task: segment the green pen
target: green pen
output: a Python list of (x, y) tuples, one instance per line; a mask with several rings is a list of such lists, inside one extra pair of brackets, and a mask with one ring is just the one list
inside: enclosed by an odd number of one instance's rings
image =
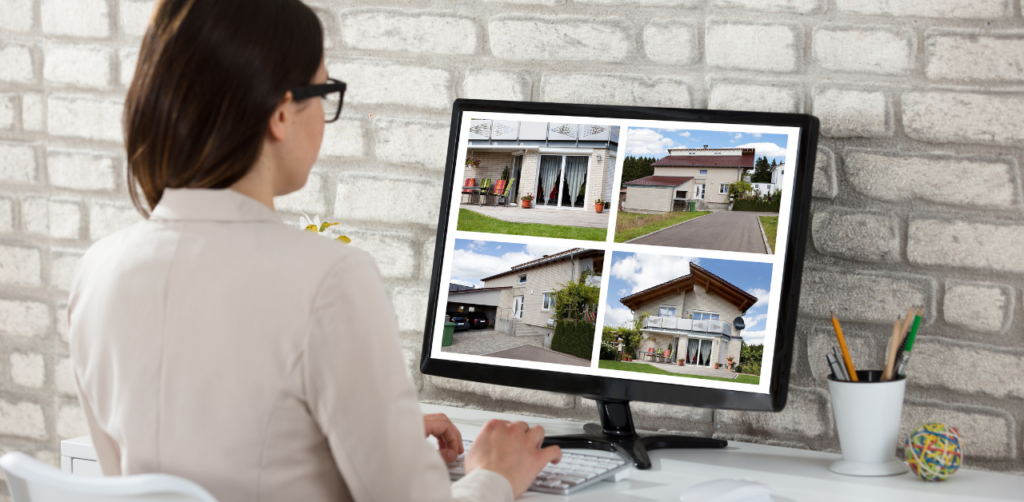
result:
[(900, 360), (897, 368), (896, 375), (903, 376), (911, 355), (912, 349), (921, 320), (921, 309), (916, 316), (903, 351), (900, 356)]

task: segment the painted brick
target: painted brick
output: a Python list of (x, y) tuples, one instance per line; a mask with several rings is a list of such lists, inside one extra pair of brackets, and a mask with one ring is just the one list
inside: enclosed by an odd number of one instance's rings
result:
[(869, 91), (829, 88), (820, 88), (813, 91), (813, 114), (821, 120), (821, 133), (826, 136), (837, 137), (887, 137), (892, 135), (892, 114), (888, 96), (884, 91)]
[(805, 14), (823, 12), (827, 7), (827, 2), (824, 0), (714, 0), (713, 5), (716, 7), (730, 7), (741, 8), (745, 10), (751, 10), (773, 12)]
[[(844, 326), (844, 335), (855, 368), (867, 369), (882, 368), (886, 361), (887, 350), (886, 346), (887, 336), (884, 342), (881, 337), (862, 332), (857, 329)], [(831, 354), (831, 350), (836, 344), (836, 336), (831, 326), (827, 327), (822, 326), (814, 329), (811, 335), (807, 337), (807, 359), (810, 365), (813, 377), (819, 381), (824, 381), (831, 371), (826, 362), (826, 354)], [(889, 326), (886, 336), (891, 333), (891, 326)]]
[(447, 122), (389, 119), (377, 118), (373, 123), (376, 156), (384, 162), (402, 165), (414, 164), (440, 172), (444, 170), (446, 160), (449, 135), (449, 126)]
[(421, 251), (421, 260), (420, 265), (422, 278), (429, 280), (432, 276), (434, 257), (436, 245), (436, 238), (432, 237), (425, 242)]
[(62, 341), (69, 342), (69, 338), (68, 335), (69, 331), (68, 308), (68, 304), (60, 304), (55, 310), (56, 327)]
[(549, 6), (566, 4), (567, 0), (484, 0), (484, 2), (491, 3), (498, 3), (524, 5), (545, 5)]
[(0, 29), (19, 32), (23, 32), (31, 30), (34, 24), (33, 0), (0, 0)]
[(708, 102), (708, 109), (714, 109), (792, 113), (800, 112), (802, 106), (802, 97), (799, 89), (777, 86), (722, 83), (712, 84)]
[(411, 331), (413, 330), (421, 332), (425, 327), (427, 312), (427, 306), (428, 294), (424, 289), (395, 288), (392, 299), (398, 321), (398, 326), (401, 331)]
[(290, 194), (274, 199), (275, 208), (279, 211), (306, 213), (311, 217), (315, 215), (324, 215), (327, 211), (327, 205), (325, 197), (325, 173), (311, 172), (303, 188)]
[(321, 155), (326, 156), (349, 157), (361, 157), (365, 154), (363, 130), (361, 121), (341, 119), (326, 126), (323, 142), (321, 148)]
[(106, 37), (110, 34), (110, 22), (108, 4), (105, 0), (41, 0), (41, 16), (43, 32), (49, 35), (62, 35), (97, 38)]
[(651, 61), (661, 63), (683, 65), (695, 63), (699, 57), (698, 28), (685, 20), (671, 19), (655, 21), (644, 27), (643, 34), (644, 52)]
[[(89, 435), (90, 433), (84, 413), (80, 405), (76, 402), (67, 402), (59, 405), (56, 426), (57, 436), (61, 439), (72, 438)], [(60, 402), (59, 397), (56, 401)]]
[(123, 101), (118, 99), (95, 98), (90, 96), (80, 95), (51, 95), (48, 100), (47, 108), (48, 116), (47, 120), (50, 134), (56, 136), (75, 137), (94, 140), (100, 140), (122, 142), (121, 118), (123, 110)]
[[(373, 257), (382, 276), (386, 278), (409, 278), (414, 274), (415, 268), (416, 253), (411, 235), (407, 234), (384, 232), (370, 232), (342, 229), (335, 233), (349, 236), (352, 240), (351, 245), (364, 250)], [(332, 230), (338, 228), (332, 226)]]
[(47, 84), (54, 85), (68, 85), (78, 87), (97, 89), (105, 89), (110, 87), (111, 81), (113, 51), (102, 47), (73, 44), (47, 43), (45, 50), (44, 77)]
[(0, 47), (0, 81), (16, 83), (28, 83), (35, 81), (32, 53), (29, 47), (17, 45), (8, 45)]
[(116, 179), (114, 161), (109, 155), (80, 151), (53, 149), (47, 149), (47, 167), (49, 183), (53, 186), (78, 190), (102, 190), (111, 191), (116, 189)]
[(347, 47), (356, 49), (390, 51), (408, 53), (427, 53), (464, 55), (476, 53), (478, 38), (478, 27), (472, 19), (452, 16), (423, 13), (416, 14), (392, 10), (343, 13), (341, 17), (341, 36), (343, 44)]
[(956, 344), (923, 337), (918, 339), (913, 348), (914, 358), (910, 369), (917, 384), (926, 387), (948, 389), (970, 395), (982, 395), (1000, 398), (1024, 398), (1024, 385), (1019, 384), (1024, 380), (1024, 356), (1020, 352), (1012, 353), (1002, 352), (971, 344)]
[(1024, 226), (1016, 225), (973, 223), (962, 221), (948, 221), (920, 218), (909, 221), (907, 252), (908, 259), (913, 263), (921, 265), (936, 265), (1019, 273), (1024, 272), (1024, 260), (1020, 260), (1020, 250), (1024, 248)]
[(0, 434), (16, 436), (34, 439), (47, 439), (45, 415), (41, 406), (30, 402), (13, 403), (6, 400), (0, 400)]
[(75, 381), (72, 359), (68, 357), (58, 357), (55, 366), (55, 373), (54, 378), (57, 391), (64, 394), (77, 395), (77, 387)]
[(713, 67), (778, 72), (795, 72), (801, 68), (802, 40), (802, 30), (799, 26), (783, 24), (757, 24), (709, 20), (707, 24), (706, 41), (706, 52), (707, 64)]
[[(942, 204), (955, 203), (964, 205), (1009, 207), (1013, 205), (1015, 199), (1014, 176), (1016, 165), (1010, 160), (980, 160), (975, 157), (956, 157), (944, 155), (907, 155), (896, 152), (873, 152), (850, 150), (845, 153), (846, 178), (857, 191), (874, 198), (888, 201), (925, 200)], [(954, 194), (950, 194), (948, 179), (978, 179), (986, 182), (977, 184), (968, 183), (958, 187)]]
[(974, 283), (958, 281), (948, 281), (945, 286), (945, 292), (943, 304), (944, 318), (948, 323), (976, 331), (991, 332), (999, 332), (1005, 330), (1013, 316), (1013, 310), (1015, 302), (1014, 289), (1001, 285)]
[(43, 95), (38, 93), (26, 93), (22, 95), (22, 126), (23, 130), (33, 132), (44, 130), (45, 124), (45, 103)]
[(836, 176), (835, 157), (832, 151), (824, 147), (819, 146), (817, 151), (812, 192), (812, 197), (827, 198), (831, 199), (836, 197), (838, 193), (838, 188)]
[(58, 239), (78, 239), (80, 235), (81, 221), (81, 210), (79, 204), (73, 201), (52, 200), (45, 197), (27, 197), (22, 202), (22, 222), (26, 232), (49, 236)]
[(946, 402), (923, 402), (919, 403), (905, 403), (903, 407), (899, 437), (899, 441), (902, 445), (911, 432), (921, 425), (930, 422), (937, 422), (955, 425), (965, 440), (965, 452), (969, 459), (976, 457), (999, 459), (1012, 459), (1016, 457), (1016, 428), (1013, 418), (1004, 412), (992, 409), (979, 407), (952, 407)]
[(973, 143), (1018, 146), (1024, 139), (1024, 128), (1019, 127), (1018, 119), (1024, 112), (1024, 94), (997, 94), (991, 95), (960, 92), (927, 92), (916, 91), (903, 93), (902, 110), (904, 128), (908, 136), (924, 141), (940, 143)]
[(660, 77), (650, 78), (640, 75), (618, 74), (571, 74), (551, 73), (543, 75), (541, 83), (541, 97), (542, 101), (596, 104), (606, 104), (686, 108), (691, 106), (691, 97), (690, 86), (684, 80), (670, 77)]
[(122, 203), (112, 203), (100, 201), (90, 203), (90, 238), (95, 241), (143, 220), (141, 216), (132, 204)]
[(140, 1), (132, 0), (120, 0), (118, 8), (119, 14), (119, 24), (120, 32), (129, 36), (140, 37), (144, 35), (148, 27), (148, 25), (154, 11), (155, 4), (155, 0), (144, 0)]
[(129, 87), (133, 79), (139, 55), (139, 49), (121, 49), (118, 56), (119, 60), (119, 80), (122, 86)]
[(552, 18), (515, 16), (495, 18), (489, 21), (488, 30), (491, 52), (499, 59), (515, 61), (595, 61), (612, 62), (625, 60), (630, 51), (630, 32), (617, 21), (600, 22), (593, 18)]
[(449, 110), (453, 99), (452, 79), (449, 72), (439, 69), (394, 64), (381, 61), (360, 61), (348, 63), (335, 63), (327, 66), (331, 75), (348, 83), (345, 99), (346, 104), (363, 104), (370, 105), (391, 104), (419, 108), (440, 109)]
[(84, 253), (78, 250), (64, 249), (52, 249), (50, 255), (50, 284), (58, 289), (62, 291), (70, 291), (72, 286)]
[(16, 95), (4, 93), (0, 95), (0, 130), (12, 130), (15, 128), (17, 103), (16, 102)]
[[(496, 401), (507, 402), (512, 402), (545, 407), (567, 409), (573, 407), (575, 403), (574, 396), (563, 394), (486, 384), (464, 380), (452, 379), (433, 376), (424, 376), (425, 380), (433, 387), (441, 390), (463, 394), (472, 394)], [(464, 396), (457, 396), (461, 402), (471, 401)]]
[(40, 354), (32, 354), (14, 353), (10, 355), (11, 379), (19, 385), (37, 388), (42, 386), (45, 382), (45, 365), (43, 356)]
[(33, 183), (36, 181), (36, 153), (34, 147), (27, 145), (0, 143), (0, 180), (10, 182)]
[(411, 197), (427, 201), (440, 199), (440, 183), (404, 178), (390, 178), (369, 174), (346, 173), (342, 175), (339, 181), (335, 200), (334, 213), (336, 217), (345, 220), (365, 220), (392, 223), (412, 223), (436, 226), (439, 216), (438, 204), (424, 204), (414, 207), (407, 203)]
[(893, 16), (932, 17), (939, 18), (997, 18), (1009, 14), (1007, 2), (1003, 0), (902, 0), (898, 1), (882, 0), (836, 0), (836, 7), (841, 11), (847, 11), (870, 15)]
[(898, 75), (907, 73), (913, 69), (916, 50), (916, 38), (912, 32), (881, 29), (860, 29), (852, 27), (831, 27), (815, 29), (813, 37), (813, 56), (818, 65), (823, 69), (851, 72), (862, 72), (889, 75)]
[(483, 99), (521, 101), (529, 100), (532, 89), (532, 82), (528, 74), (523, 72), (482, 69), (468, 69), (463, 81), (461, 97), (472, 99)]
[(45, 197), (26, 197), (21, 202), (21, 217), (22, 227), (25, 232), (42, 235), (47, 235), (49, 232), (48, 199)]
[(662, 6), (691, 7), (700, 5), (701, 0), (575, 0), (575, 3), (597, 5), (610, 5), (614, 6), (627, 5), (633, 5), (641, 7), (650, 6)]
[(926, 69), (927, 76), (934, 79), (1015, 81), (1024, 80), (1024, 39), (1020, 35), (1012, 36), (979, 36), (975, 33), (966, 32), (954, 34), (929, 34), (926, 43), (928, 58)]
[(891, 324), (896, 317), (905, 314), (908, 305), (924, 305), (926, 322), (934, 318), (932, 301), (936, 287), (934, 280), (924, 277), (891, 273), (861, 272), (850, 274), (805, 268), (803, 275), (800, 309), (803, 314), (821, 318), (829, 318), (832, 313), (845, 321)]
[(727, 426), (749, 428), (771, 434), (791, 434), (814, 437), (830, 435), (832, 427), (831, 419), (832, 413), (828, 406), (825, 392), (817, 389), (804, 389), (791, 386), (787, 403), (783, 411), (777, 413), (765, 412), (750, 412), (727, 410), (714, 411), (716, 424)]
[(812, 229), (814, 245), (823, 254), (858, 260), (896, 262), (900, 260), (901, 241), (898, 220), (891, 215), (835, 209), (816, 212), (813, 216)]
[(0, 245), (0, 283), (10, 285), (36, 286), (41, 284), (41, 255), (39, 249)]
[(406, 375), (413, 384), (417, 391), (422, 390), (423, 384), (423, 380), (422, 375), (419, 370), (420, 354), (419, 348), (402, 347), (402, 351), (405, 364)]
[(9, 233), (14, 231), (14, 215), (13, 200), (5, 198), (0, 198), (0, 233)]
[(0, 333), (10, 336), (25, 337), (37, 337), (44, 336), (49, 332), (51, 323), (49, 308), (46, 304), (32, 301), (0, 300)]

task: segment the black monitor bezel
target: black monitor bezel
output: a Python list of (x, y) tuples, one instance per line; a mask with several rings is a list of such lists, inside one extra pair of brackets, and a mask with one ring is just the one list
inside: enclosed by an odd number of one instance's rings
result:
[[(649, 402), (709, 408), (760, 411), (781, 411), (786, 403), (793, 349), (806, 240), (809, 225), (813, 175), (816, 158), (819, 121), (812, 115), (622, 106), (456, 99), (453, 105), (452, 117), (442, 195), (442, 210), (439, 216), (420, 368), (422, 374), (575, 395), (592, 399)], [(780, 300), (777, 332), (769, 394), (764, 394), (569, 373), (431, 358), (437, 305), (441, 285), (441, 269), (448, 232), (449, 215), (458, 150), (462, 114), (469, 111), (520, 114), (535, 114), (649, 120), (799, 127), (798, 168), (794, 182), (794, 194)]]

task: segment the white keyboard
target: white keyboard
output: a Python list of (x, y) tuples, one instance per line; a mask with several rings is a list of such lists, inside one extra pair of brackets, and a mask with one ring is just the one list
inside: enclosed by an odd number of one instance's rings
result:
[[(630, 464), (616, 455), (610, 454), (606, 456), (599, 453), (592, 454), (580, 453), (570, 453), (563, 450), (561, 463), (557, 464), (548, 464), (537, 477), (529, 490), (540, 492), (565, 495), (600, 481), (628, 468)], [(465, 453), (448, 465), (450, 476), (453, 481), (465, 476)], [(464, 448), (467, 453), (470, 449), (472, 441), (464, 440)]]

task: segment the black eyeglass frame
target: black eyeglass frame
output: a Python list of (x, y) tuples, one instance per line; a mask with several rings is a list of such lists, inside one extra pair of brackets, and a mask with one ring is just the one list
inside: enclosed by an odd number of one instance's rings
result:
[(292, 97), (296, 102), (315, 97), (323, 97), (334, 92), (340, 92), (339, 105), (334, 117), (325, 117), (325, 123), (331, 123), (339, 119), (344, 97), (344, 94), (347, 87), (345, 83), (334, 79), (328, 79), (327, 83), (299, 87), (291, 89)]

